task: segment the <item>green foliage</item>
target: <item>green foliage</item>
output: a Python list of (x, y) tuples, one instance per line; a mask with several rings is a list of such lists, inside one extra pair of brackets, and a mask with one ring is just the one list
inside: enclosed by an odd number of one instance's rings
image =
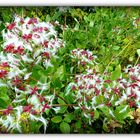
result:
[(62, 121), (62, 117), (60, 116), (56, 116), (52, 118), (51, 117), (51, 121), (55, 123), (60, 123)]
[(64, 122), (63, 121), (60, 125), (60, 129), (62, 133), (67, 133), (65, 134), (70, 133), (70, 127), (68, 123)]
[(111, 80), (117, 80), (121, 75), (121, 66), (119, 64), (118, 67), (117, 65), (115, 69), (112, 73)]
[[(69, 55), (71, 50), (78, 48), (92, 51), (94, 55), (98, 56), (97, 63), (98, 61), (98, 67), (96, 67), (97, 72), (103, 73), (107, 69), (111, 74), (111, 80), (116, 80), (124, 74), (122, 72), (128, 63), (133, 65), (139, 62), (140, 52), (140, 35), (139, 30), (140, 28), (139, 23), (137, 23), (138, 27), (133, 25), (134, 20), (139, 18), (140, 12), (139, 8), (129, 7), (92, 7), (96, 12), (91, 12), (85, 11), (81, 8), (71, 7), (0, 7), (0, 32), (5, 28), (5, 23), (12, 22), (12, 18), (15, 13), (23, 17), (39, 17), (42, 21), (47, 22), (55, 23), (55, 21), (59, 21), (60, 24), (68, 28), (66, 29), (55, 28), (60, 33), (60, 37), (64, 39), (65, 44), (65, 48), (62, 48), (59, 52), (59, 58), (52, 58), (51, 62), (53, 63), (54, 67), (49, 67), (46, 71), (42, 65), (28, 68), (28, 69), (32, 69), (32, 73), (31, 77), (35, 81), (28, 81), (32, 86), (36, 81), (40, 80), (42, 83), (50, 81), (50, 87), (48, 91), (44, 91), (48, 94), (57, 93), (56, 98), (53, 103), (56, 105), (57, 104), (59, 109), (54, 114), (54, 110), (46, 110), (44, 115), (49, 122), (48, 132), (57, 133), (107, 133), (117, 131), (114, 133), (121, 132), (116, 128), (120, 128), (121, 125), (124, 130), (129, 133), (129, 131), (133, 128), (129, 127), (125, 128), (125, 125), (131, 126), (132, 123), (129, 119), (128, 115), (132, 110), (128, 107), (130, 106), (122, 105), (115, 108), (114, 104), (110, 107), (106, 106), (100, 107), (94, 110), (94, 116), (90, 117), (94, 119), (94, 122), (91, 122), (91, 126), (88, 125), (88, 121), (84, 118), (80, 109), (75, 109), (77, 106), (77, 102), (75, 101), (73, 95), (77, 93), (75, 93), (66, 87), (69, 82), (73, 81), (75, 74), (78, 74), (85, 70), (84, 66), (79, 69), (77, 63), (70, 59)], [(15, 96), (12, 90), (8, 89), (4, 87), (0, 87), (0, 109), (4, 109), (8, 106), (11, 101)], [(34, 122), (30, 122), (30, 126), (29, 131), (36, 133), (41, 133), (43, 128), (40, 123)], [(102, 94), (96, 97), (97, 106), (107, 102), (107, 101)], [(2, 35), (0, 34), (0, 46), (2, 41)], [(117, 95), (114, 95), (114, 103), (117, 99)], [(109, 115), (111, 111), (114, 115)], [(65, 95), (69, 91), (69, 95)]]

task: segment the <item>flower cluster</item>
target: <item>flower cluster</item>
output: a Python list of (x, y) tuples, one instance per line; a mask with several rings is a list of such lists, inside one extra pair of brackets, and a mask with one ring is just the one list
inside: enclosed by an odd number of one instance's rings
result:
[[(119, 77), (115, 80), (111, 80), (111, 75), (110, 73), (106, 73), (103, 75), (90, 68), (83, 74), (79, 74), (75, 75), (74, 82), (71, 82), (67, 87), (67, 93), (66, 95), (72, 94), (75, 99), (75, 102), (77, 102), (80, 109), (82, 109), (84, 113), (83, 113), (86, 118), (88, 118), (90, 123), (94, 120), (94, 112), (97, 108), (101, 108), (105, 106), (110, 107), (116, 107), (122, 105), (126, 105), (126, 108), (123, 108), (122, 111), (126, 112), (127, 107), (133, 108), (139, 108), (140, 106), (140, 66), (139, 64), (133, 67), (129, 65), (125, 70), (125, 75)], [(110, 108), (109, 112), (112, 117), (116, 117), (115, 116)], [(87, 54), (87, 52), (82, 50), (78, 50), (78, 52), (84, 52), (84, 54)]]
[(13, 92), (15, 98), (9, 106), (3, 111), (3, 115), (0, 120), (1, 124), (9, 130), (7, 131), (19, 130), (17, 131), (22, 132), (21, 125), (23, 121), (23, 117), (26, 112), (28, 119), (35, 121), (41, 121), (44, 125), (44, 133), (46, 130), (47, 120), (43, 118), (42, 114), (43, 114), (45, 110), (51, 108), (51, 105), (55, 96), (55, 92), (50, 94), (46, 92), (49, 88), (49, 83), (45, 82), (46, 83), (42, 83), (36, 78), (34, 83), (30, 82), (32, 78), (33, 71), (32, 70), (34, 66), (39, 65), (45, 70), (50, 66), (52, 67), (51, 58), (54, 57), (58, 57), (56, 53), (57, 53), (59, 48), (63, 47), (64, 45), (63, 41), (59, 38), (55, 29), (55, 26), (48, 22), (41, 22), (36, 18), (28, 18), (28, 17), (24, 19), (18, 16), (16, 16), (12, 24), (7, 23), (6, 26), (7, 28), (3, 30), (3, 38), (4, 42), (1, 47), (2, 47), (2, 51), (0, 53), (0, 85), (9, 88), (9, 92)]
[(93, 65), (98, 63), (94, 60), (98, 57), (94, 55), (93, 55), (91, 51), (87, 50), (85, 50), (77, 48), (77, 49), (72, 50), (71, 52), (71, 56), (73, 59), (77, 59), (78, 61), (78, 65), (81, 65), (79, 64), (84, 65), (90, 64)]
[[(51, 78), (47, 75), (47, 71), (48, 67), (53, 67), (52, 58), (58, 58), (57, 53), (60, 48), (64, 46), (64, 42), (59, 38), (56, 30), (54, 25), (49, 22), (41, 22), (36, 18), (28, 18), (28, 17), (24, 19), (18, 16), (15, 16), (15, 20), (11, 24), (7, 23), (6, 25), (6, 29), (3, 30), (3, 38), (4, 42), (1, 46), (0, 59), (0, 88), (4, 87), (8, 89), (7, 91), (9, 95), (12, 94), (11, 102), (6, 108), (2, 110), (2, 115), (0, 118), (0, 124), (4, 128), (9, 132), (19, 131), (17, 132), (23, 133), (23, 125), (29, 122), (36, 121), (40, 121), (44, 126), (44, 131), (45, 133), (48, 122), (47, 118), (43, 118), (43, 113), (49, 109), (53, 109), (57, 114), (57, 111), (61, 109), (61, 107), (56, 107), (56, 104), (53, 104), (53, 100), (55, 103), (55, 88), (50, 88), (51, 82), (47, 79)], [(78, 63), (78, 69), (82, 68), (72, 79), (73, 81), (68, 85), (66, 89), (66, 93), (64, 97), (72, 95), (74, 100), (72, 106), (73, 104), (74, 109), (80, 109), (83, 116), (87, 118), (90, 124), (95, 120), (94, 113), (99, 109), (107, 110), (109, 115), (113, 118), (116, 117), (113, 109), (118, 107), (124, 105), (118, 113), (126, 112), (127, 108), (140, 108), (140, 64), (133, 66), (128, 66), (125, 70), (125, 72), (115, 79), (111, 79), (112, 73), (105, 72), (103, 76), (96, 68), (98, 67), (97, 56), (93, 55), (92, 51), (77, 48), (71, 51), (70, 55), (74, 62)], [(40, 69), (45, 73), (44, 80), (37, 79), (36, 74), (41, 71), (37, 72), (36, 67)], [(58, 22), (58, 26), (62, 27)]]

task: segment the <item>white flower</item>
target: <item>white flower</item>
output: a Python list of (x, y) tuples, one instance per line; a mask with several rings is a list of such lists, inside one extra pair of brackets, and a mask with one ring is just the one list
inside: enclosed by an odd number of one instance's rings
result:
[(21, 74), (23, 74), (28, 70), (26, 68), (22, 70), (21, 70), (17, 67), (13, 68), (10, 68), (10, 72), (8, 74), (8, 78), (11, 79)]
[(25, 74), (24, 79), (25, 80), (27, 80), (30, 76), (32, 73), (32, 72)]
[(21, 57), (24, 62), (26, 62), (30, 63), (34, 61), (34, 60), (30, 58), (26, 55), (22, 55)]
[(46, 131), (48, 121), (41, 116), (38, 120), (42, 122), (44, 125), (44, 133), (45, 135)]
[(53, 67), (53, 66), (50, 61), (51, 60), (45, 60), (44, 63), (43, 63), (47, 70), (48, 67)]
[(27, 102), (30, 104), (34, 105), (36, 109), (40, 108), (38, 107), (42, 105), (41, 104), (37, 96), (38, 95), (33, 94), (35, 95), (33, 95), (29, 98), (28, 98)]

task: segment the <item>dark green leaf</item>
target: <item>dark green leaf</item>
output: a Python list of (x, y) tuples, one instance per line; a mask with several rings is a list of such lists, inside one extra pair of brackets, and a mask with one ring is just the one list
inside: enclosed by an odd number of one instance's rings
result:
[(60, 125), (60, 129), (62, 133), (70, 133), (70, 127), (68, 123), (64, 122), (63, 121)]
[(62, 117), (60, 116), (56, 116), (52, 118), (51, 121), (55, 123), (60, 123), (62, 121)]

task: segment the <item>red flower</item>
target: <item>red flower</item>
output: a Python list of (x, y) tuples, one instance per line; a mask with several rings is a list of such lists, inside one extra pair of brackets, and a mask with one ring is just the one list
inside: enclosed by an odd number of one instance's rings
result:
[(111, 83), (111, 80), (107, 79), (109, 80), (105, 80), (104, 82), (109, 83)]
[(20, 46), (18, 46), (17, 51), (17, 53), (22, 54), (24, 53), (24, 48)]
[(1, 78), (5, 77), (8, 73), (8, 71), (4, 70), (0, 70), (0, 78)]
[(14, 23), (11, 23), (8, 27), (7, 25), (7, 29), (12, 30), (16, 25), (15, 21)]
[(7, 115), (11, 113), (13, 111), (13, 107), (12, 106), (8, 106), (6, 110), (3, 111), (3, 115)]
[(105, 104), (109, 107), (113, 105), (109, 102)]
[(131, 93), (131, 94), (127, 96), (131, 98), (134, 97), (136, 100), (137, 96), (135, 93)]
[(22, 83), (22, 80), (18, 78), (20, 77), (16, 76), (15, 79), (12, 80), (13, 84), (17, 86), (18, 85)]
[(129, 72), (133, 72), (132, 73), (136, 70), (134, 68), (130, 68), (129, 71)]
[(98, 78), (96, 81), (96, 83), (100, 83), (101, 82)]
[(19, 84), (18, 89), (25, 91), (25, 86), (21, 85), (20, 86)]
[(48, 41), (45, 41), (44, 44), (45, 47), (48, 48)]
[(39, 27), (41, 28), (34, 28), (33, 31), (36, 32), (42, 33), (43, 31), (43, 27)]
[(43, 30), (48, 31), (48, 28), (46, 27), (43, 28), (45, 29)]
[(50, 54), (48, 52), (44, 52), (43, 55), (44, 56), (48, 59), (50, 59)]
[(94, 88), (94, 86), (90, 84), (89, 87), (89, 89)]
[(137, 77), (136, 76), (130, 76), (131, 80), (135, 80), (133, 81), (137, 80)]
[(113, 90), (116, 94), (120, 95), (120, 90), (118, 88), (114, 88)]
[(131, 83), (129, 87), (133, 88), (134, 90), (134, 88), (139, 86), (138, 85), (137, 83), (132, 83), (132, 85)]
[(9, 67), (9, 66), (8, 62), (3, 62), (1, 66), (4, 67)]
[(39, 113), (35, 110), (34, 109), (31, 113), (31, 114), (36, 115)]
[(88, 53), (86, 51), (82, 51), (81, 54), (84, 55), (88, 56)]
[(24, 48), (20, 46), (19, 45), (17, 49), (13, 51), (13, 53), (18, 54), (24, 54)]
[(92, 55), (90, 55), (89, 58), (89, 60), (93, 60), (94, 59)]
[(7, 45), (5, 49), (3, 50), (8, 53), (12, 53), (14, 50), (14, 45), (12, 44), (8, 44), (10, 45)]
[(24, 21), (21, 17), (20, 22), (20, 24), (24, 24)]
[(24, 112), (30, 112), (32, 108), (32, 105), (27, 105), (29, 106), (24, 106), (23, 111)]
[(31, 95), (35, 94), (38, 90), (38, 87), (34, 86), (36, 87), (30, 89), (33, 91), (31, 91)]
[(28, 22), (28, 24), (32, 24), (37, 23), (37, 19), (35, 18), (31, 18)]
[(86, 65), (86, 62), (82, 61), (84, 62), (81, 62), (82, 65)]
[(84, 88), (84, 86), (80, 85), (79, 88), (80, 90)]
[(130, 108), (137, 106), (136, 105), (135, 101), (131, 101), (129, 104)]
[(93, 76), (92, 75), (88, 75), (87, 78), (92, 79), (93, 79)]
[(46, 111), (44, 110), (46, 109), (50, 109), (51, 108), (48, 104), (47, 102), (43, 107), (42, 112)]
[(73, 92), (74, 91), (76, 90), (76, 86), (73, 85), (72, 88)]
[(45, 98), (42, 96), (38, 94), (39, 95), (37, 95), (40, 101), (41, 102), (45, 101)]
[(94, 117), (94, 112), (92, 112), (90, 113), (91, 117)]
[(95, 90), (96, 96), (98, 96), (100, 92), (100, 90), (98, 90), (95, 86)]
[(24, 38), (27, 42), (32, 39), (32, 34), (27, 34), (29, 35), (25, 34), (23, 36), (23, 40)]

